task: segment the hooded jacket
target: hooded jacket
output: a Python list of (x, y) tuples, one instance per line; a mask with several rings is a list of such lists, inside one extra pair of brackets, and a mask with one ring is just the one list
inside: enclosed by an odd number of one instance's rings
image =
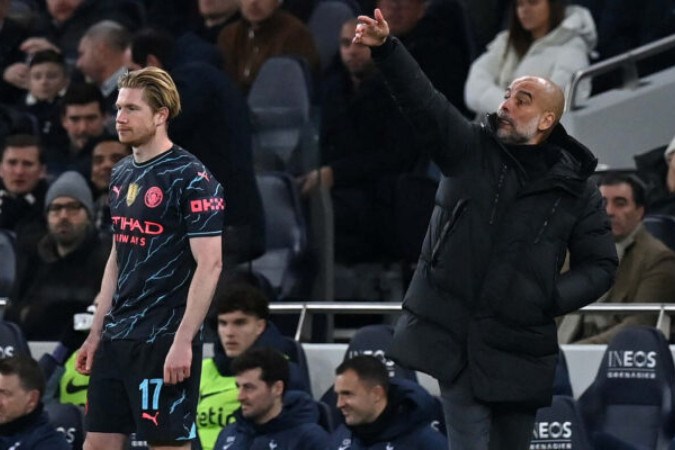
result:
[[(547, 152), (553, 159), (543, 175), (532, 181), (511, 150), (496, 138), (493, 116), (483, 125), (469, 122), (433, 88), (414, 61), (396, 39), (392, 37), (384, 46), (373, 48), (373, 56), (404, 113), (426, 140), (426, 144), (443, 175), (436, 194), (435, 205), (422, 247), (419, 261), (403, 302), (403, 314), (397, 325), (388, 356), (403, 366), (425, 372), (445, 383), (450, 383), (467, 366), (476, 398), (488, 402), (520, 402), (536, 408), (550, 403), (558, 347), (554, 317), (577, 309), (595, 300), (611, 286), (617, 263), (616, 250), (598, 189), (589, 178), (598, 162), (589, 150), (567, 134), (559, 123), (544, 143), (526, 150)], [(572, 270), (559, 276), (567, 248), (571, 253)]]
[[(235, 412), (240, 406), (235, 379), (230, 367), (233, 358), (227, 356), (219, 339), (214, 344), (214, 358), (203, 359), (200, 383), (200, 397), (197, 409), (197, 428), (203, 450), (211, 450), (221, 430), (236, 420)], [(254, 343), (252, 347), (268, 347), (276, 349), (288, 357), (295, 351), (291, 342), (283, 336), (272, 322), (268, 321), (265, 330)], [(298, 364), (289, 360), (289, 389), (310, 392), (310, 385)]]
[(70, 446), (66, 440), (63, 434), (55, 430), (53, 426), (49, 423), (47, 415), (43, 410), (42, 403), (34, 411), (11, 422), (6, 424), (0, 425), (0, 450), (8, 450), (12, 449), (23, 450), (70, 450)]
[(223, 429), (219, 436), (214, 449), (219, 450), (320, 450), (326, 448), (328, 441), (328, 433), (318, 424), (319, 416), (319, 410), (312, 398), (307, 393), (300, 391), (287, 391), (284, 396), (282, 412), (277, 417), (262, 425), (255, 424), (242, 416), (240, 408), (235, 414), (236, 422)]
[[(471, 66), (465, 87), (465, 100), (468, 107), (480, 115), (495, 111), (503, 99), (504, 89), (516, 78), (526, 75), (542, 76), (549, 79), (564, 89), (575, 72), (589, 65), (589, 56), (596, 44), (597, 36), (595, 25), (589, 10), (579, 6), (567, 6), (566, 16), (560, 25), (541, 38), (533, 42), (521, 59), (512, 47), (508, 47), (508, 31), (500, 32), (488, 46), (486, 51)], [(591, 88), (590, 81), (581, 84), (577, 98), (588, 98)]]
[(448, 446), (446, 439), (441, 433), (431, 427), (431, 423), (434, 418), (434, 399), (420, 386), (412, 381), (400, 379), (391, 379), (387, 395), (387, 406), (385, 410), (376, 421), (365, 426), (352, 427), (342, 424), (335, 430), (331, 436), (330, 450), (393, 450), (397, 449), (436, 450), (445, 450)]

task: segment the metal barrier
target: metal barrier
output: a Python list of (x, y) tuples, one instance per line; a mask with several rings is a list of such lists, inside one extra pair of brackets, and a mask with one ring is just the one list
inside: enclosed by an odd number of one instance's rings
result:
[[(311, 314), (395, 314), (401, 312), (401, 302), (344, 302), (308, 302), (276, 303), (270, 304), (270, 312), (275, 313), (296, 313), (300, 315), (294, 339), (301, 342), (311, 337)], [(605, 314), (616, 313), (622, 314), (641, 313), (658, 313), (658, 317), (656, 327), (662, 330), (667, 337), (670, 333), (670, 314), (675, 313), (675, 303), (632, 303), (628, 304), (622, 303), (593, 303), (582, 308), (580, 312)]]
[(566, 100), (566, 110), (571, 111), (577, 109), (576, 98), (577, 89), (581, 81), (588, 78), (606, 73), (620, 68), (622, 71), (622, 76), (623, 88), (633, 89), (639, 86), (639, 76), (637, 68), (637, 62), (648, 57), (664, 52), (675, 47), (675, 35), (671, 35), (616, 56), (606, 59), (574, 73), (571, 82), (567, 85)]
[[(323, 302), (306, 302), (270, 303), (270, 312), (277, 314), (300, 314), (294, 338), (300, 342), (311, 339), (311, 322), (313, 314), (398, 314), (401, 310), (401, 302)], [(616, 313), (622, 314), (641, 313), (658, 313), (658, 317), (656, 327), (662, 330), (666, 336), (670, 336), (670, 315), (675, 313), (675, 303), (593, 303), (582, 308), (580, 312), (605, 314)], [(0, 298), (0, 318), (7, 303), (7, 298)]]

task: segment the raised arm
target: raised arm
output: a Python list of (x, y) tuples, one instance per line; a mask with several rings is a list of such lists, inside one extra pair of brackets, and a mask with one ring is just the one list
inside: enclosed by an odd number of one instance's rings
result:
[(190, 248), (197, 265), (196, 269), (190, 284), (185, 312), (177, 331), (172, 345), (166, 357), (164, 368), (164, 382), (168, 384), (175, 384), (189, 378), (191, 374), (192, 350), (192, 342), (203, 322), (209, 308), (220, 274), (222, 265), (221, 236), (196, 237), (190, 238)]
[(413, 125), (422, 145), (429, 151), (435, 161), (443, 171), (453, 165), (455, 159), (462, 157), (469, 148), (467, 144), (474, 142), (473, 136), (476, 132), (477, 126), (471, 124), (442, 94), (437, 91), (413, 58), (397, 39), (389, 36), (389, 27), (380, 10), (376, 8), (373, 19), (367, 16), (359, 16), (359, 24), (356, 29), (354, 42), (370, 46), (375, 63), (382, 73), (396, 102), (409, 122)]

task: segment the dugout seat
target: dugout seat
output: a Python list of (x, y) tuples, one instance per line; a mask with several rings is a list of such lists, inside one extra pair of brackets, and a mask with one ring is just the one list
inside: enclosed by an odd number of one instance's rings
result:
[(608, 344), (595, 379), (579, 399), (580, 410), (591, 439), (597, 439), (598, 447), (610, 441), (640, 448), (660, 450), (666, 449), (675, 434), (675, 423), (673, 413), (675, 402), (674, 384), (675, 380), (675, 368), (670, 350), (666, 339), (660, 331), (654, 328), (636, 326), (627, 328), (618, 333)]
[(576, 402), (573, 397), (564, 395), (554, 395), (551, 406), (542, 408), (537, 411), (532, 438), (530, 444), (530, 450), (545, 449), (593, 450)]

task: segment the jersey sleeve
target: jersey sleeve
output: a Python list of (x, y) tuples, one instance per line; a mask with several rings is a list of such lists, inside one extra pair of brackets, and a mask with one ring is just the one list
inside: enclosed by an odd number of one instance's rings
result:
[(187, 228), (188, 237), (213, 236), (221, 234), (224, 226), (224, 212), (226, 205), (222, 186), (202, 164), (194, 164), (186, 180), (186, 185), (182, 197), (182, 210), (183, 218)]

